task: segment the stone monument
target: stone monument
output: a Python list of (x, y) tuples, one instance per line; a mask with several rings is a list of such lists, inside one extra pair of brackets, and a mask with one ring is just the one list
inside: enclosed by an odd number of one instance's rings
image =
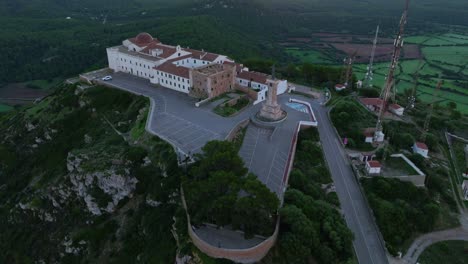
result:
[(275, 77), (275, 67), (273, 64), (272, 73), (272, 80), (267, 80), (268, 90), (267, 95), (267, 99), (265, 103), (264, 102), (261, 109), (256, 116), (262, 121), (266, 121), (273, 122), (281, 120), (286, 117), (286, 112), (282, 110), (280, 106), (277, 101), (277, 90), (279, 82)]

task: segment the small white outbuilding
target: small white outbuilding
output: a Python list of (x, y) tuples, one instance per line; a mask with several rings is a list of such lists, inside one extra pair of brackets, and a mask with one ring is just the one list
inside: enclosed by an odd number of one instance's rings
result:
[(429, 151), (428, 147), (425, 143), (419, 142), (415, 142), (413, 146), (413, 152), (422, 156), (426, 158), (428, 158), (428, 155)]
[(366, 172), (370, 175), (377, 175), (381, 173), (381, 171), (382, 167), (380, 162), (375, 160), (371, 160), (366, 162)]

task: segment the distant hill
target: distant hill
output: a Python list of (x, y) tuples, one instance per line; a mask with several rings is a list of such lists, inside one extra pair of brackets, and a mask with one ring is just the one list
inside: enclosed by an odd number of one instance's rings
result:
[[(208, 11), (221, 7), (240, 10), (240, 12), (234, 12), (233, 15), (242, 16), (244, 11), (259, 10), (265, 12), (271, 11), (277, 14), (283, 14), (288, 13), (295, 16), (306, 17), (311, 16), (330, 19), (330, 21), (335, 21), (341, 17), (358, 17), (366, 21), (398, 17), (404, 5), (405, 0), (392, 1), (378, 0), (249, 0), (165, 0), (2, 0), (0, 4), (0, 14), (8, 16), (49, 17), (76, 15), (98, 15), (127, 16), (131, 13), (149, 11), (165, 8), (177, 7), (183, 15), (191, 11)], [(410, 19), (427, 23), (433, 22), (437, 23), (468, 26), (468, 13), (465, 0), (425, 0), (412, 0), (410, 6)]]

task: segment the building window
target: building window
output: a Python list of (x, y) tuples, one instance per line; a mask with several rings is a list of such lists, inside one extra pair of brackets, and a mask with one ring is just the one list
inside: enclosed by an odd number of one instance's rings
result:
[(194, 60), (193, 63), (196, 64), (196, 60)]

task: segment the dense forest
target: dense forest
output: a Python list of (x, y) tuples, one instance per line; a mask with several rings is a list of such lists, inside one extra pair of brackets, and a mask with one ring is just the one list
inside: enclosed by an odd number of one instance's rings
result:
[[(167, 43), (178, 44), (225, 54), (239, 60), (251, 58), (268, 58), (284, 66), (293, 61), (277, 43), (289, 37), (309, 35), (314, 32), (327, 32), (367, 34), (373, 30), (378, 21), (385, 30), (383, 35), (392, 35), (404, 1), (391, 2), (376, 0), (364, 4), (356, 1), (345, 1), (341, 0), (312, 2), (300, 0), (288, 1), (286, 6), (282, 1), (189, 1), (185, 0), (171, 1), (150, 1), (144, 0), (122, 1), (78, 1), (74, 0), (62, 1), (15, 1), (10, 0), (0, 3), (1, 25), (0, 32), (2, 36), (0, 60), (0, 85), (37, 79), (66, 78), (87, 70), (106, 66), (106, 47), (117, 45), (124, 39), (145, 30)], [(445, 30), (443, 24), (468, 25), (466, 11), (463, 7), (463, 1), (453, 0), (442, 3), (430, 1), (423, 4), (413, 3), (409, 31), (415, 32)]]

